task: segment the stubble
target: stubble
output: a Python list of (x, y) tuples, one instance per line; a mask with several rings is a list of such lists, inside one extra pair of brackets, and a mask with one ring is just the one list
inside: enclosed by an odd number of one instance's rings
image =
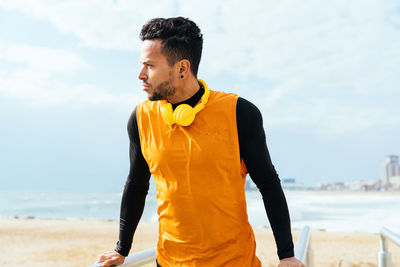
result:
[(149, 100), (154, 101), (161, 100), (165, 100), (168, 99), (166, 98), (175, 94), (176, 88), (177, 87), (173, 86), (172, 72), (170, 72), (169, 75), (169, 79), (161, 83), (157, 86), (154, 89), (153, 94), (148, 97)]

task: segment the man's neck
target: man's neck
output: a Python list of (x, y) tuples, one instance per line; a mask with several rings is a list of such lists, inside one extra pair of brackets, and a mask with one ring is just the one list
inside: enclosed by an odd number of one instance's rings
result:
[(200, 89), (191, 97), (190, 98), (185, 100), (182, 102), (180, 102), (172, 104), (173, 111), (176, 107), (182, 104), (186, 104), (192, 107), (195, 107), (199, 102), (204, 94), (205, 90), (203, 86), (201, 85), (200, 84)]
[(182, 102), (192, 97), (195, 93), (199, 91), (200, 87), (200, 86), (196, 78), (192, 77), (194, 78), (188, 78), (184, 80), (186, 81), (181, 81), (179, 85), (177, 85), (176, 91), (174, 95), (170, 97), (167, 98), (168, 102), (172, 103), (173, 104), (177, 103)]

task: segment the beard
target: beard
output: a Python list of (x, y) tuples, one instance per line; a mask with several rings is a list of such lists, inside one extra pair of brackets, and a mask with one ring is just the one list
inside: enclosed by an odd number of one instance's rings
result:
[(176, 88), (173, 84), (172, 78), (172, 74), (170, 72), (170, 78), (167, 80), (161, 83), (154, 88), (152, 94), (148, 96), (148, 99), (152, 101), (162, 100), (166, 100), (168, 96), (171, 96), (175, 94)]

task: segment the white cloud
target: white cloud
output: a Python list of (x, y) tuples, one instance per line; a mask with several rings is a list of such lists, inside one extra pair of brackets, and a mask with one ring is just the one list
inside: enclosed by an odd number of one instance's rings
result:
[(85, 84), (72, 85), (64, 81), (57, 80), (47, 73), (34, 70), (22, 69), (8, 73), (4, 72), (0, 73), (0, 96), (6, 97), (12, 99), (24, 100), (28, 105), (35, 106), (39, 106), (56, 107), (62, 105), (67, 105), (71, 107), (79, 107), (87, 105), (110, 105), (114, 107), (131, 109), (137, 103), (144, 99), (137, 93), (111, 93), (102, 88), (92, 84)]
[[(256, 103), (264, 113), (273, 115), (268, 118), (268, 123), (273, 126), (299, 124), (322, 127), (328, 131), (352, 131), (356, 129), (368, 129), (381, 125), (394, 125), (399, 122), (391, 118), (400, 115), (399, 107), (379, 100), (369, 102), (364, 99), (400, 98), (398, 68), (400, 64), (399, 3), (394, 0), (382, 1), (378, 0), (352, 1), (338, 0), (329, 2), (317, 0), (299, 1), (232, 1), (186, 1), (182, 2), (171, 0), (155, 1), (100, 1), (96, 0), (80, 1), (66, 1), (24, 0), (0, 1), (0, 7), (21, 11), (29, 16), (52, 23), (61, 31), (78, 37), (82, 45), (92, 48), (138, 51), (140, 44), (138, 36), (141, 25), (150, 18), (158, 16), (164, 17), (182, 15), (193, 19), (202, 29), (205, 39), (203, 58), (200, 70), (202, 77), (221, 77), (225, 74), (238, 78), (231, 83), (238, 85), (239, 91), (254, 97)], [(256, 88), (245, 86), (253, 76), (261, 82)], [(29, 58), (31, 68), (42, 68), (37, 59)], [(262, 81), (272, 85), (264, 88)]]
[(101, 1), (95, 0), (66, 2), (38, 0), (16, 0), (12, 1), (0, 1), (0, 5), (6, 8), (18, 10), (33, 17), (51, 22), (64, 32), (71, 33), (79, 37), (84, 45), (97, 48), (139, 51), (140, 42), (138, 36), (141, 25), (150, 18), (157, 16), (173, 16), (179, 14), (193, 18), (201, 27), (205, 36), (205, 48), (202, 69), (208, 74), (227, 72), (246, 77), (251, 75), (279, 81), (300, 75), (308, 79), (313, 78), (324, 79), (336, 72), (341, 75), (348, 74), (338, 78), (348, 78), (358, 74), (360, 66), (364, 68), (378, 59), (382, 59), (381, 52), (400, 58), (400, 53), (397, 48), (400, 44), (399, 30), (395, 28), (385, 19), (389, 16), (393, 22), (399, 16), (393, 13), (396, 1), (383, 1), (375, 0), (350, 2), (342, 0), (328, 3), (317, 0), (299, 2), (287, 1), (251, 1), (244, 5), (242, 1), (187, 1), (180, 3), (172, 0), (156, 1)]
[(131, 93), (111, 93), (104, 89), (96, 85), (88, 83), (75, 84), (66, 78), (61, 79), (56, 77), (56, 73), (75, 73), (90, 68), (88, 63), (77, 54), (66, 50), (8, 43), (0, 40), (0, 60), (13, 63), (18, 63), (17, 67), (10, 68), (0, 73), (0, 97), (3, 97), (25, 101), (28, 105), (39, 106), (57, 106), (61, 105), (78, 106), (83, 106), (88, 104), (95, 105), (111, 105), (119, 107), (132, 107), (132, 103), (138, 103), (141, 99), (139, 94)]
[(0, 40), (0, 59), (15, 63), (21, 63), (32, 69), (49, 72), (73, 72), (88, 68), (87, 62), (78, 55), (72, 52), (61, 49), (50, 48), (46, 47), (41, 47), (26, 45), (20, 45), (8, 43)]
[(8, 9), (20, 11), (29, 16), (42, 20), (48, 21), (55, 25), (61, 32), (73, 34), (80, 38), (82, 45), (95, 48), (125, 50), (139, 50), (140, 42), (138, 37), (141, 26), (149, 19), (156, 16), (162, 16), (166, 14), (172, 14), (175, 9), (174, 3), (168, 0), (154, 1), (153, 3), (145, 1), (133, 1), (125, 0), (121, 1), (101, 0), (89, 0), (81, 1), (77, 0), (67, 1), (28, 0), (0, 1), (0, 6)]

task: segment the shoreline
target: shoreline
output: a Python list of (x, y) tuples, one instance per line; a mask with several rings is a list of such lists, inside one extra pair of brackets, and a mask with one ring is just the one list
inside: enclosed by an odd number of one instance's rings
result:
[[(119, 220), (105, 219), (83, 218), (44, 218), (32, 216), (28, 216), (22, 217), (17, 216), (1, 217), (0, 215), (0, 227), (2, 221), (13, 221), (11, 220), (20, 221), (48, 221), (75, 222), (87, 222), (89, 223), (94, 222), (115, 223), (119, 225)], [(310, 226), (311, 231), (316, 231), (330, 233), (361, 233), (374, 234), (378, 235), (380, 231), (376, 232), (371, 232), (359, 230), (348, 230), (350, 231), (343, 230), (339, 231), (322, 228), (314, 228)], [(271, 230), (271, 228), (268, 224), (264, 226), (252, 226), (253, 230), (260, 229), (264, 229)], [(158, 221), (149, 221), (141, 220), (139, 224), (158, 224)], [(304, 227), (294, 227), (292, 224), (292, 231), (301, 231)]]
[(363, 195), (377, 195), (382, 196), (389, 195), (400, 196), (400, 190), (386, 191), (376, 191), (372, 190), (368, 191), (358, 191), (344, 190), (340, 191), (330, 190), (316, 190), (312, 189), (300, 190), (287, 190), (286, 188), (285, 192), (311, 192), (327, 194), (341, 194), (348, 195), (346, 194)]
[[(115, 221), (84, 219), (28, 219), (0, 218), (0, 244), (4, 256), (0, 258), (0, 263), (7, 264), (11, 266), (63, 266), (67, 267), (88, 266), (94, 263), (98, 254), (114, 249), (118, 238), (119, 224)], [(310, 245), (314, 252), (314, 258), (315, 266), (335, 267), (342, 263), (348, 262), (349, 266), (368, 267), (377, 266), (377, 253), (379, 249), (379, 234), (360, 232), (334, 232), (312, 229), (311, 234)], [(278, 260), (272, 232), (269, 227), (259, 227), (254, 229), (257, 245), (257, 255), (263, 263), (263, 267), (277, 266)], [(158, 229), (156, 222), (140, 222), (135, 235), (131, 253), (156, 246)], [(388, 241), (393, 263), (400, 263), (400, 249)], [(301, 230), (293, 229), (293, 239), (295, 243)], [(149, 264), (145, 266), (154, 266), (154, 264)]]
[[(44, 218), (32, 216), (18, 217), (20, 216), (9, 216), (1, 217), (0, 215), (0, 226), (2, 221), (44, 221), (44, 222), (48, 221), (52, 221), (57, 222), (57, 221), (64, 222), (86, 222), (91, 223), (89, 222), (111, 223), (115, 223), (119, 224), (119, 220), (104, 219), (84, 218)], [(356, 233), (361, 232), (359, 233), (379, 234), (377, 233), (372, 233), (364, 231), (355, 230), (351, 231), (333, 231), (328, 229), (320, 228), (311, 228), (311, 230), (316, 231), (324, 232), (339, 233)], [(264, 226), (252, 226), (253, 229), (270, 229), (272, 228), (268, 225)], [(158, 222), (140, 220), (140, 224), (158, 224)], [(301, 231), (303, 227), (292, 227), (292, 231)]]

